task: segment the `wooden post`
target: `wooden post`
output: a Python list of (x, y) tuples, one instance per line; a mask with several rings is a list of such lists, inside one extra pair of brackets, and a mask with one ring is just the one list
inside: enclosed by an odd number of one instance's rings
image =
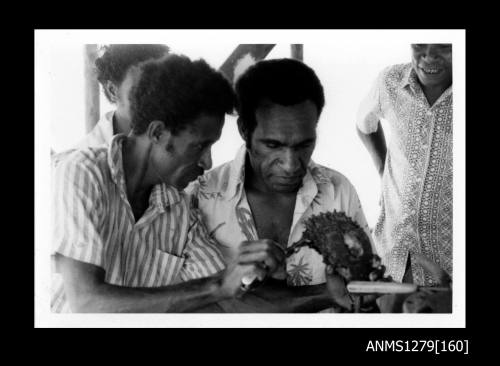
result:
[(303, 61), (303, 44), (291, 44), (291, 57), (298, 60)]
[(254, 60), (258, 61), (264, 59), (274, 47), (276, 44), (239, 44), (235, 49), (222, 65), (219, 69), (226, 77), (230, 82), (234, 83), (234, 73), (237, 62), (247, 55), (250, 55)]
[(98, 121), (100, 116), (99, 86), (94, 70), (94, 64), (97, 57), (97, 44), (88, 44), (84, 46), (84, 67), (85, 89), (85, 116), (86, 132), (88, 133), (95, 125)]

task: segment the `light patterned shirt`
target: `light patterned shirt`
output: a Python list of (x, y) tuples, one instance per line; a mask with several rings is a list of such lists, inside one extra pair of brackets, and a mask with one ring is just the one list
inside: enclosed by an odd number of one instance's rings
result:
[[(133, 287), (160, 287), (187, 280), (209, 276), (225, 268), (221, 254), (209, 237), (198, 210), (191, 207), (191, 199), (184, 193), (164, 184), (156, 185), (150, 195), (148, 208), (137, 222), (127, 199), (122, 157), (122, 143), (125, 135), (116, 135), (108, 147), (81, 149), (69, 153), (59, 162), (55, 171), (53, 190), (53, 253), (58, 253), (73, 259), (103, 268), (105, 272), (105, 282), (114, 285)], [(60, 275), (54, 274), (52, 311), (69, 311)]]
[[(244, 169), (246, 153), (244, 145), (239, 151), (235, 159), (218, 167), (207, 173), (189, 186), (187, 190), (195, 197), (211, 236), (215, 238), (226, 260), (231, 260), (236, 256), (238, 246), (242, 241), (259, 239), (251, 210), (247, 200), (244, 185)], [(300, 239), (304, 230), (303, 222), (312, 215), (335, 210), (344, 212), (360, 225), (370, 235), (367, 223), (356, 190), (346, 177), (336, 171), (316, 164), (311, 161), (297, 195), (292, 224), (287, 244), (288, 247)], [(282, 273), (277, 272), (277, 277), (286, 278), (289, 285), (298, 286), (320, 284), (326, 282), (325, 273), (325, 267), (322, 257), (315, 250), (304, 247), (286, 260), (286, 268), (282, 268)]]
[(88, 134), (78, 143), (76, 147), (78, 148), (97, 147), (103, 145), (109, 145), (111, 140), (114, 135), (113, 125), (113, 121), (114, 111), (110, 111), (105, 113), (98, 122)]
[[(367, 134), (375, 132), (380, 119), (386, 120), (390, 129), (390, 136), (382, 183), (382, 202), (381, 213), (374, 231), (374, 240), (378, 251), (395, 280), (400, 281), (404, 274), (406, 262), (409, 253), (421, 253), (435, 262), (452, 276), (452, 182), (453, 178), (452, 157), (452, 86), (448, 88), (431, 107), (421, 88), (411, 64), (403, 64), (387, 68), (381, 73), (372, 89), (360, 106), (357, 121), (358, 129)], [(434, 285), (434, 279), (419, 266), (412, 262), (412, 274), (415, 283), (422, 285)]]
[(57, 164), (67, 155), (72, 153), (75, 149), (84, 149), (92, 147), (108, 146), (114, 136), (113, 127), (113, 121), (114, 111), (110, 111), (105, 113), (94, 127), (82, 140), (77, 143), (75, 147), (56, 153), (51, 151), (51, 158), (52, 168), (54, 169)]

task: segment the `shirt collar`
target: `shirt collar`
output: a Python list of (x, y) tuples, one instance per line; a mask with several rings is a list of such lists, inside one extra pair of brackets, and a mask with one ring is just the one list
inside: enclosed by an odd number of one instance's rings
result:
[(127, 137), (122, 134), (116, 134), (111, 140), (108, 149), (108, 163), (110, 170), (112, 179), (123, 192), (126, 192), (125, 180), (123, 168), (122, 148), (124, 139)]
[[(410, 63), (407, 70), (405, 70), (401, 83), (401, 88), (406, 88), (404, 87), (409, 86), (415, 94), (418, 90), (422, 90), (418, 81), (417, 74)], [(452, 94), (452, 85), (450, 85), (442, 94), (436, 102), (435, 105), (439, 104), (438, 101), (443, 99), (447, 97), (448, 95)]]
[[(230, 172), (227, 189), (225, 191), (225, 195), (227, 199), (232, 199), (241, 195), (242, 189), (244, 187), (245, 173), (245, 163), (247, 150), (245, 144), (239, 149), (235, 158), (230, 164)], [(331, 183), (329, 179), (322, 172), (319, 166), (311, 160), (308, 165), (306, 173), (303, 179), (302, 185), (298, 192), (308, 195), (307, 194), (314, 196), (318, 192), (317, 185), (320, 184), (327, 184)]]
[(308, 173), (310, 173), (310, 177), (313, 179), (316, 184), (330, 184), (331, 180), (325, 175), (324, 176), (323, 170), (321, 167), (311, 160), (308, 166)]
[(247, 151), (245, 145), (242, 145), (238, 151), (235, 158), (230, 164), (230, 172), (229, 176), (227, 189), (225, 191), (225, 195), (227, 199), (232, 199), (241, 193), (242, 187), (244, 186), (245, 174), (245, 167), (246, 155)]
[(114, 135), (113, 123), (113, 119), (115, 111), (109, 111), (104, 114), (98, 122), (96, 126), (100, 129), (102, 134), (105, 141), (108, 142), (111, 140)]
[(413, 68), (412, 64), (408, 64), (407, 68), (404, 72), (400, 86), (402, 87), (400, 88), (405, 88), (406, 86), (410, 86), (410, 87), (414, 92), (417, 88), (418, 82), (416, 73)]
[[(403, 77), (401, 81), (401, 88), (406, 88), (404, 87), (409, 86), (413, 93), (422, 95), (424, 99), (422, 88), (419, 83), (417, 74), (413, 68), (412, 64), (408, 64), (408, 68), (404, 71)], [(432, 107), (439, 105), (448, 97), (452, 95), (452, 89), (453, 85), (450, 85), (436, 101)]]
[(165, 211), (169, 206), (177, 204), (181, 199), (181, 193), (175, 188), (171, 186), (164, 184), (158, 184), (153, 187), (150, 197), (149, 202), (150, 205), (158, 207), (161, 211)]
[[(127, 136), (123, 134), (116, 134), (112, 139), (108, 148), (108, 163), (110, 170), (112, 179), (119, 188), (122, 195), (126, 197), (126, 192), (125, 177), (123, 167), (123, 157), (122, 153), (123, 143)], [(178, 203), (181, 199), (181, 193), (175, 188), (162, 183), (154, 186), (151, 192), (149, 200), (149, 204), (158, 207), (162, 212), (169, 206)]]

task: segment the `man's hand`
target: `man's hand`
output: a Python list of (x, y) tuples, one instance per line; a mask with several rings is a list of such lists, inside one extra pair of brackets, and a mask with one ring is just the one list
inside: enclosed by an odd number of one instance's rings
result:
[(335, 273), (334, 268), (330, 265), (326, 265), (326, 281), (327, 289), (333, 300), (335, 304), (347, 310), (352, 311), (354, 305), (353, 300), (347, 289), (345, 280), (339, 275)]
[(333, 301), (339, 306), (349, 311), (361, 311), (356, 309), (354, 296), (358, 296), (357, 300), (359, 300), (359, 307), (362, 303), (365, 308), (375, 305), (375, 300), (379, 297), (383, 295), (379, 294), (366, 294), (362, 295), (360, 294), (352, 295), (347, 289), (347, 283), (342, 277), (335, 272), (332, 266), (328, 265), (326, 268), (327, 289)]
[(451, 279), (449, 275), (434, 262), (420, 254), (412, 254), (412, 260), (416, 264), (421, 265), (426, 271), (430, 272), (433, 277), (440, 287), (422, 287), (417, 291), (411, 294), (392, 294), (383, 296), (379, 298), (378, 303), (379, 308), (382, 313), (423, 313), (427, 312), (434, 313), (448, 313), (452, 312), (452, 300)]
[(248, 264), (257, 263), (267, 270), (269, 274), (273, 274), (285, 261), (285, 251), (275, 242), (268, 239), (262, 239), (264, 240), (250, 241), (245, 241), (240, 244), (237, 258), (238, 264)]
[(448, 273), (441, 268), (434, 262), (419, 253), (415, 253), (413, 256), (415, 263), (421, 265), (426, 271), (430, 272), (433, 277), (438, 283), (439, 286), (451, 287), (451, 278)]
[(387, 147), (384, 133), (380, 120), (377, 126), (377, 130), (370, 134), (366, 134), (358, 128), (357, 129), (358, 136), (361, 138), (362, 142), (367, 149), (372, 158), (374, 164), (378, 174), (382, 178), (385, 167), (385, 163), (387, 152)]
[(284, 251), (280, 248), (278, 244), (271, 240), (264, 239), (255, 241), (245, 241), (241, 243), (238, 249), (238, 253), (234, 261), (228, 265), (227, 269), (222, 273), (222, 286), (221, 291), (225, 297), (241, 296), (244, 292), (242, 286), (244, 278), (263, 281), (266, 276), (275, 272), (283, 263), (285, 259)]
[(452, 282), (451, 278), (447, 272), (440, 268), (438, 264), (418, 253), (414, 254), (414, 255), (414, 261), (423, 267), (426, 271), (430, 272), (435, 280), (441, 288), (433, 289), (432, 287), (422, 288), (417, 292), (407, 297), (402, 304), (402, 312), (407, 313), (452, 313)]

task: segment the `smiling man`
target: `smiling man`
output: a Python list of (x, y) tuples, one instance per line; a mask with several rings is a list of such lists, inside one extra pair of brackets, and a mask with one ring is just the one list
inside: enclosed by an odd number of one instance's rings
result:
[[(188, 188), (198, 199), (198, 203), (209, 230), (216, 239), (226, 260), (231, 261), (238, 253), (237, 243), (241, 240), (270, 239), (285, 249), (300, 239), (304, 230), (303, 222), (312, 215), (333, 210), (343, 211), (354, 220), (370, 234), (356, 190), (346, 177), (336, 171), (314, 163), (311, 158), (316, 143), (318, 122), (325, 102), (323, 88), (314, 71), (302, 62), (292, 59), (263, 60), (249, 68), (237, 81), (235, 86), (238, 102), (238, 127), (245, 144), (238, 152), (235, 159), (207, 173)], [(286, 286), (293, 287), (324, 284), (326, 280), (325, 264), (322, 257), (315, 251), (305, 247), (290, 256), (271, 277)]]
[[(453, 179), (452, 158), (452, 44), (412, 44), (412, 63), (388, 67), (381, 73), (372, 89), (360, 106), (357, 121), (358, 133), (371, 155), (382, 180), (381, 214), (374, 231), (374, 239), (378, 253), (383, 259), (390, 273), (396, 281), (413, 282), (423, 286), (437, 284), (434, 278), (412, 259), (416, 254), (422, 254), (443, 268), (448, 274), (452, 275), (452, 183)], [(391, 133), (391, 139), (387, 147), (380, 119), (386, 119)]]

